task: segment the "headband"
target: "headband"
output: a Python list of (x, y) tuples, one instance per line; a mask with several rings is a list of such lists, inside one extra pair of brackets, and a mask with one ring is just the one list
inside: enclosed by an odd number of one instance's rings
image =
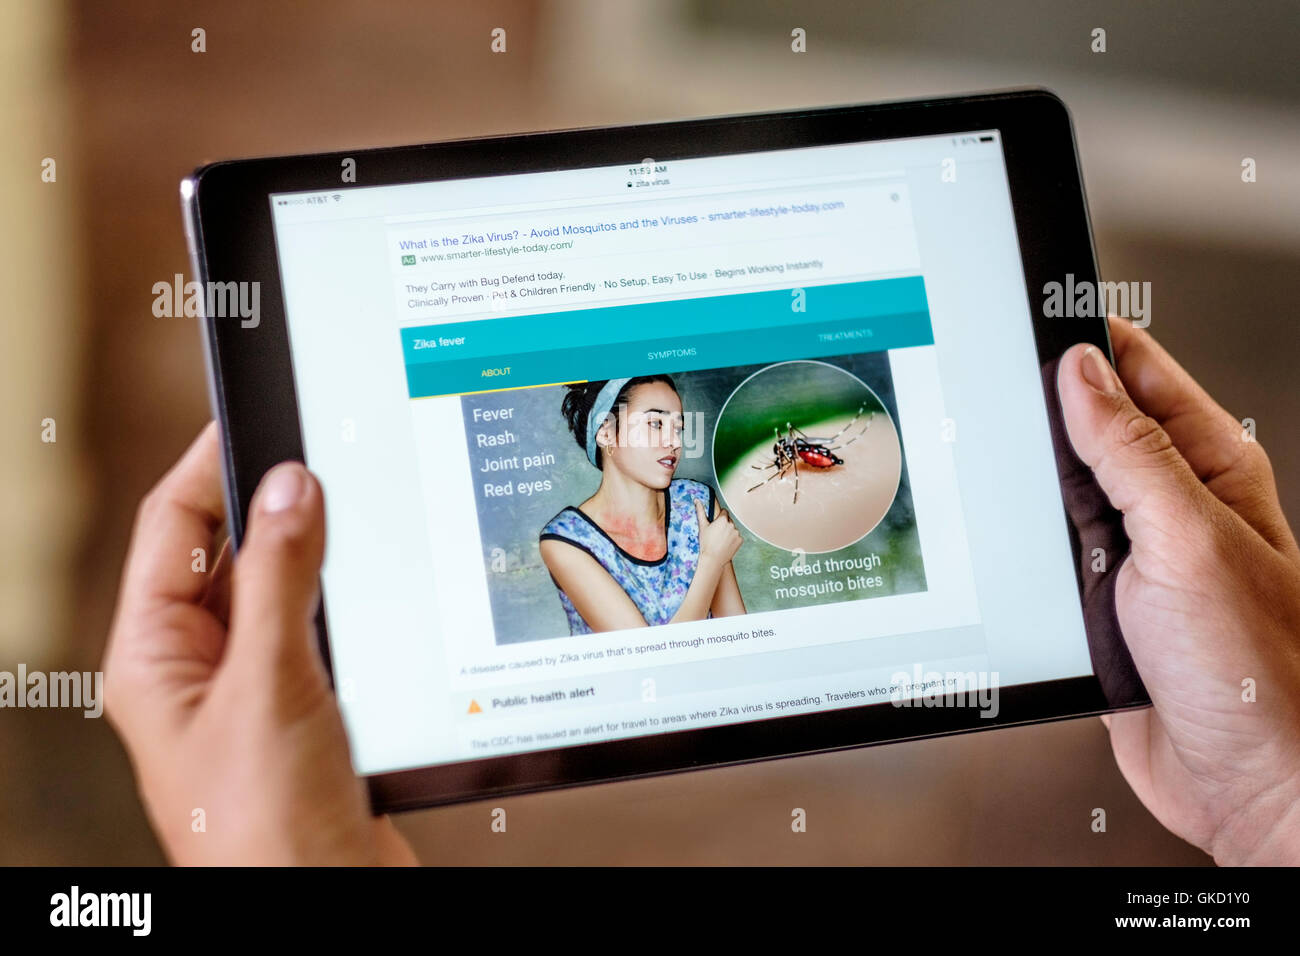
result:
[(597, 465), (597, 453), (596, 434), (612, 410), (618, 395), (630, 380), (630, 378), (616, 378), (608, 381), (599, 392), (590, 410), (587, 422), (586, 451), (593, 466)]

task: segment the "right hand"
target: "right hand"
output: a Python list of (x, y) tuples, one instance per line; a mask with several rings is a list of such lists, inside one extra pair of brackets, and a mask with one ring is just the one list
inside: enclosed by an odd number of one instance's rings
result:
[[(1114, 601), (1125, 640), (1154, 708), (1113, 714), (1107, 720), (1117, 764), (1141, 801), (1163, 825), (1224, 863), (1300, 863), (1300, 551), (1283, 515), (1269, 462), (1258, 442), (1244, 441), (1242, 424), (1220, 406), (1149, 336), (1122, 320), (1110, 322), (1118, 376), (1098, 349), (1075, 346), (1060, 360), (1058, 388), (1071, 441), (1114, 507), (1122, 511), (1132, 550), (1118, 571)], [(1244, 694), (1248, 678), (1258, 697)]]
[(714, 520), (708, 522), (705, 508), (697, 498), (694, 503), (699, 527), (700, 553), (701, 560), (708, 559), (724, 566), (730, 562), (741, 546), (742, 539), (725, 510), (718, 507)]

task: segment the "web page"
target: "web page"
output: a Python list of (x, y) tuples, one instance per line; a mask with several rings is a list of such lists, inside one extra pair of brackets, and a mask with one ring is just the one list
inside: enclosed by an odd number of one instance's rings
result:
[[(897, 700), (920, 693), (925, 673), (981, 672), (1004, 684), (1090, 673), (999, 145), (994, 132), (957, 141), (947, 137), (404, 186), (272, 197), (307, 460), (325, 482), (330, 538), (323, 578), (336, 678), (359, 770), (371, 772)], [(956, 152), (966, 181), (940, 178), (943, 158)]]

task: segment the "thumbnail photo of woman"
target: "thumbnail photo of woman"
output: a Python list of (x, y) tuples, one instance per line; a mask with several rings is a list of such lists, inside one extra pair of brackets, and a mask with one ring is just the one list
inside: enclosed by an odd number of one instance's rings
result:
[(555, 584), (572, 634), (585, 634), (746, 613), (732, 562), (743, 541), (710, 485), (692, 479), (674, 478), (682, 453), (683, 406), (676, 385), (667, 375), (654, 375), (568, 385), (560, 410), (574, 438), (602, 477), (595, 493), (578, 505), (565, 507), (546, 524), (539, 536), (540, 555)]

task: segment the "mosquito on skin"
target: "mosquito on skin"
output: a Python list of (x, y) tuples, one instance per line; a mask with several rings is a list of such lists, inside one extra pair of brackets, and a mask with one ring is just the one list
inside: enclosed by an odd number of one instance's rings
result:
[(773, 427), (777, 439), (773, 447), (773, 461), (764, 466), (752, 465), (753, 469), (761, 471), (774, 470), (767, 478), (748, 489), (747, 493), (756, 490), (776, 478), (781, 478), (792, 469), (794, 474), (794, 496), (792, 504), (797, 504), (799, 489), (799, 464), (822, 470), (843, 465), (844, 461), (834, 453), (851, 444), (867, 431), (874, 420), (875, 412), (870, 413), (862, 430), (839, 446), (834, 443), (861, 418), (866, 404), (860, 406), (853, 418), (834, 435), (828, 438), (820, 438), (809, 436), (800, 429), (787, 422), (786, 433), (782, 436), (779, 428)]

